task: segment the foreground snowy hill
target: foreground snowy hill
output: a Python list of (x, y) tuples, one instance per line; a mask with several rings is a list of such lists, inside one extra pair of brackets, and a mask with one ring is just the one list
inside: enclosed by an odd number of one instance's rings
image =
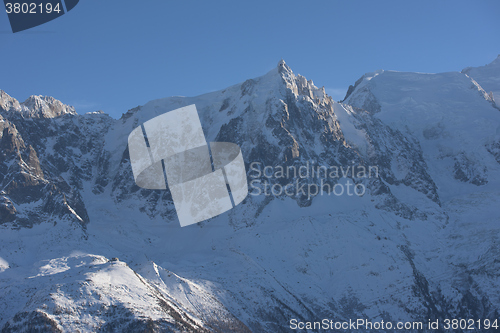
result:
[[(336, 103), (319, 88), (283, 63), (265, 75), (219, 91), (195, 97), (173, 97), (157, 100), (129, 111), (117, 121), (100, 112), (78, 116), (73, 109), (51, 98), (35, 96), (22, 103), (0, 91), (0, 186), (0, 327), (6, 332), (32, 331), (55, 332), (94, 331), (119, 332), (290, 332), (290, 319), (306, 322), (327, 318), (337, 321), (362, 318), (374, 321), (423, 321), (449, 318), (498, 319), (500, 279), (499, 242), (500, 111), (473, 73), (418, 74), (383, 71), (366, 74), (350, 89), (344, 103)], [(132, 129), (155, 116), (195, 103), (208, 141), (228, 141), (240, 145), (247, 167), (251, 194), (237, 208), (201, 224), (180, 228), (169, 191), (143, 190), (134, 184), (126, 142)], [(252, 166), (279, 168), (320, 166), (359, 167), (375, 170), (369, 177), (356, 172), (324, 179), (316, 174), (266, 177)], [(273, 184), (277, 188), (324, 185), (347, 187), (350, 182), (365, 189), (362, 195), (302, 192), (265, 194)], [(497, 61), (481, 69), (482, 81), (493, 82), (499, 75), (492, 69)]]

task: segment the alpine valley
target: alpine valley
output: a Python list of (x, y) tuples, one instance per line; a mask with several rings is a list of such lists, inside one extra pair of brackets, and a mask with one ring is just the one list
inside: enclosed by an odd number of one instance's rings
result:
[[(21, 103), (0, 90), (0, 332), (291, 332), (291, 322), (345, 321), (361, 319), (377, 322), (423, 322), (423, 328), (405, 332), (426, 332), (428, 320), (463, 319), (499, 319), (500, 307), (500, 120), (500, 62), (500, 56), (490, 64), (457, 72), (431, 74), (385, 71), (368, 72), (350, 87), (343, 102), (337, 102), (301, 75), (295, 74), (283, 60), (267, 74), (219, 91), (195, 97), (170, 97), (153, 101), (125, 112), (119, 120), (100, 112), (78, 115), (75, 109), (51, 97), (33, 96)], [(259, 175), (249, 166), (255, 162), (262, 166), (353, 166), (376, 167), (377, 174), (363, 178), (356, 174), (326, 180), (330, 186), (352, 182), (366, 189), (362, 195), (325, 193), (311, 196), (306, 193), (266, 195), (250, 185), (248, 198), (232, 210), (204, 222), (181, 229), (169, 190), (146, 190), (135, 186), (126, 141), (131, 130), (156, 116), (195, 103), (208, 141), (231, 142), (241, 146), (249, 182), (258, 179), (278, 186), (322, 184), (319, 175), (292, 175), (286, 179)], [(319, 332), (318, 326), (302, 331)]]

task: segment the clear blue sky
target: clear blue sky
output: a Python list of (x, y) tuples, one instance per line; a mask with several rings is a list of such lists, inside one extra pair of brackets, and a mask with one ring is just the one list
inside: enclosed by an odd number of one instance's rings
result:
[(363, 1), (332, 0), (328, 1), (249, 1), (82, 0), (71, 12), (51, 22), (24, 32), (12, 34), (5, 12), (0, 12), (0, 88), (21, 101), (33, 94), (49, 95), (75, 107), (80, 114), (101, 109), (116, 118), (129, 109), (153, 99), (176, 95), (193, 96), (220, 89), (269, 72), (282, 57), (292, 69), (330, 91), (337, 100), (363, 73), (381, 69), (426, 72), (459, 71), (467, 66), (477, 66), (492, 62), (500, 52), (500, 1), (400, 1), (373, 0)]

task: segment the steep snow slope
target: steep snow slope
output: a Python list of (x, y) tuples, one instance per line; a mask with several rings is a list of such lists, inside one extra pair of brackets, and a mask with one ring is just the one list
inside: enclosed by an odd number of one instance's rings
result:
[[(474, 80), (462, 73), (425, 74), (380, 71), (364, 75), (344, 102), (356, 108), (358, 116), (366, 111), (385, 124), (400, 131), (420, 148), (429, 173), (436, 185), (441, 205), (447, 216), (441, 235), (436, 239), (439, 256), (427, 260), (432, 263), (436, 258), (447, 259), (442, 263), (450, 267), (445, 276), (448, 281), (441, 284), (439, 288), (454, 305), (465, 302), (467, 297), (454, 295), (453, 288), (464, 283), (485, 288), (477, 292), (485, 297), (499, 287), (498, 262), (493, 258), (497, 257), (499, 237), (499, 215), (497, 211), (499, 192), (500, 160), (497, 155), (500, 138), (500, 110), (492, 103), (492, 99)], [(415, 252), (424, 255), (429, 249), (412, 247)], [(422, 270), (426, 276), (433, 268), (428, 265), (429, 270)], [(499, 76), (492, 70), (491, 77)]]
[(485, 192), (498, 188), (500, 167), (491, 151), (490, 147), (495, 146), (500, 138), (500, 110), (496, 109), (491, 99), (479, 85), (464, 74), (454, 72), (450, 73), (432, 74), (406, 73), (387, 71), (381, 71), (364, 75), (363, 80), (344, 103), (366, 110), (392, 128), (399, 130), (408, 138), (417, 142), (421, 149), (432, 179), (436, 182), (440, 199), (447, 200), (457, 195), (476, 192), (480, 186)]
[[(172, 97), (154, 101), (126, 112), (119, 121), (100, 114), (58, 116), (36, 113), (31, 103), (26, 112), (19, 112), (18, 102), (3, 93), (0, 105), (4, 128), (5, 158), (0, 163), (9, 173), (3, 173), (2, 213), (0, 240), (0, 327), (7, 331), (38, 329), (45, 331), (159, 331), (288, 332), (290, 318), (308, 321), (330, 318), (339, 321), (360, 318), (397, 321), (464, 317), (497, 318), (500, 305), (496, 292), (500, 288), (498, 255), (499, 221), (496, 209), (499, 199), (498, 111), (480, 86), (461, 73), (428, 74), (380, 72), (365, 75), (353, 88), (344, 104), (336, 103), (310, 81), (295, 73), (282, 61), (270, 73), (220, 91), (194, 97)], [(366, 178), (351, 175), (327, 180), (331, 186), (349, 181), (366, 186), (365, 195), (277, 196), (251, 195), (240, 205), (217, 218), (180, 229), (169, 192), (139, 189), (134, 183), (127, 151), (127, 136), (133, 128), (161, 113), (195, 103), (208, 141), (230, 141), (241, 146), (250, 179), (268, 180), (272, 184), (320, 184), (320, 177), (254, 178), (250, 162), (271, 166), (338, 165), (378, 166), (378, 177)], [(51, 186), (36, 187), (37, 200), (21, 195), (37, 184), (26, 181), (19, 197), (5, 185), (20, 173), (61, 187), (61, 198), (81, 198), (54, 203), (68, 208), (54, 215), (46, 202), (51, 202)], [(75, 217), (87, 216), (83, 222)]]
[(497, 105), (500, 105), (500, 55), (492, 62), (484, 66), (476, 67), (467, 67), (461, 71), (476, 81), (484, 88), (487, 93), (492, 95)]

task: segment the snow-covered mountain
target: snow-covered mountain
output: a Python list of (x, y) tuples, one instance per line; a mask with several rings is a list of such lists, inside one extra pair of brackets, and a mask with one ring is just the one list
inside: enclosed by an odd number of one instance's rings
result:
[[(500, 307), (499, 215), (496, 208), (500, 200), (500, 110), (493, 100), (499, 78), (498, 59), (488, 66), (451, 73), (428, 74), (381, 71), (365, 74), (349, 90), (344, 103), (338, 103), (301, 75), (295, 75), (283, 60), (268, 74), (216, 92), (194, 97), (168, 97), (127, 111), (118, 121), (100, 112), (78, 115), (74, 109), (50, 97), (33, 96), (22, 104), (0, 90), (0, 295), (0, 327), (3, 332), (35, 331), (50, 332), (98, 331), (115, 332), (290, 332), (290, 320), (306, 321), (364, 319), (393, 322), (451, 318), (498, 319)], [(208, 141), (232, 141), (241, 147), (250, 181), (257, 180), (244, 202), (229, 212), (197, 225), (180, 228), (169, 191), (145, 190), (134, 185), (126, 141), (131, 130), (155, 116), (195, 103)], [(291, 168), (327, 166), (375, 168), (376, 173), (369, 178), (356, 172), (324, 179), (317, 174), (266, 177), (251, 165)], [(263, 194), (271, 187), (344, 186), (350, 182), (367, 190), (362, 195), (293, 193)]]
[(500, 54), (493, 62), (484, 66), (476, 67), (468, 67), (462, 70), (462, 72), (473, 79), (481, 85), (485, 90), (495, 101), (499, 106), (500, 102)]

